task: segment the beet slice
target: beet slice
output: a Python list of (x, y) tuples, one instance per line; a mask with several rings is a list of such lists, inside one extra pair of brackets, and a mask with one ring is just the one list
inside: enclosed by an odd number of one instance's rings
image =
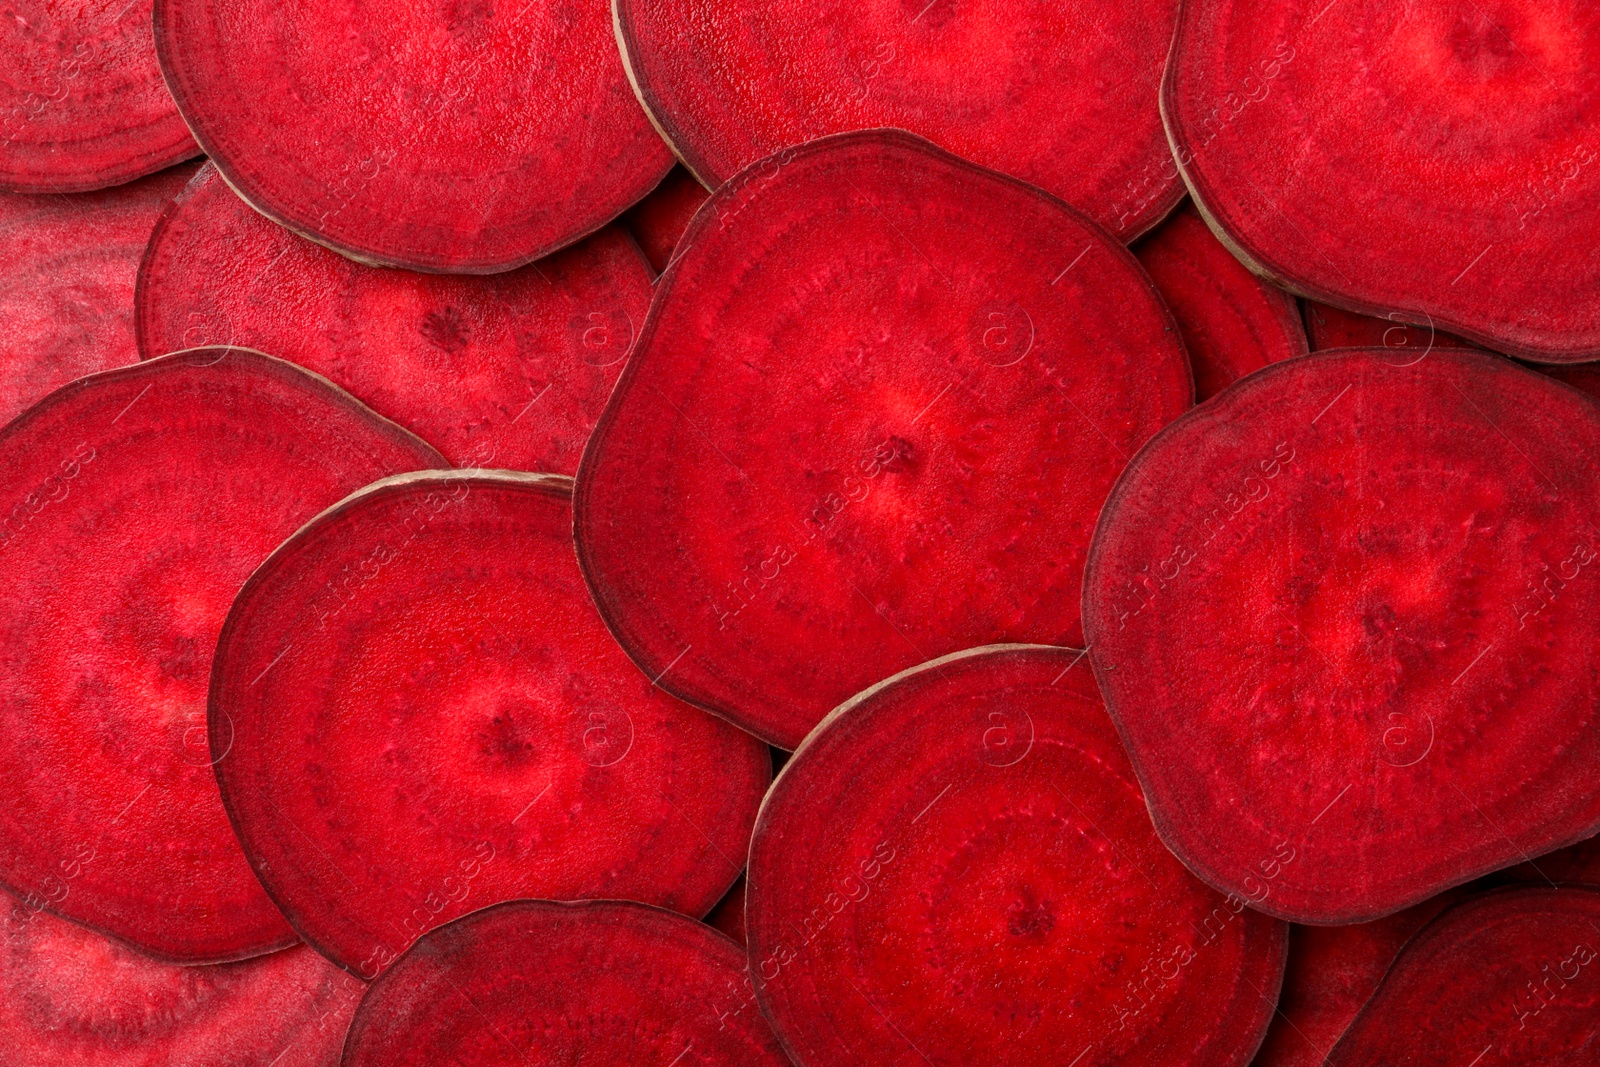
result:
[(903, 672), (842, 704), (808, 737), (765, 799), (751, 845), (746, 913), (748, 949), (760, 1005), (797, 1063), (818, 1067), (869, 1062), (996, 1065), (1130, 1064), (1243, 1065), (1256, 1050), (1271, 1018), (1285, 962), (1288, 927), (1202, 885), (1164, 849), (1152, 829), (1136, 781), (1080, 651), (1011, 644), (964, 651)]
[(1304, 300), (1304, 319), (1312, 350), (1352, 347), (1412, 348), (1426, 350), (1437, 347), (1468, 348), (1479, 347), (1451, 334), (1428, 325), (1409, 324), (1394, 318), (1376, 318), (1347, 311), (1310, 300)]
[(671, 260), (674, 251), (696, 212), (711, 194), (682, 166), (676, 166), (651, 193), (632, 208), (623, 218), (623, 222), (642, 248), (652, 267), (658, 273), (664, 271)]
[(637, 246), (622, 229), (609, 226), (582, 243), (520, 270), (489, 277), (449, 277), (364, 266), (300, 238), (251, 210), (208, 165), (175, 202), (157, 227), (139, 274), (138, 341), (145, 357), (204, 344), (235, 343), (266, 351), (322, 374), (435, 445), (455, 464), (573, 473), (587, 437), (605, 404), (648, 307), (653, 274)]
[(346, 4), (336, 10), (258, 0), (158, 0), (154, 13), (156, 46), (169, 86), (196, 137), (233, 189), (270, 218), (351, 257), (376, 264), (439, 272), (495, 273), (528, 263), (595, 231), (649, 192), (671, 167), (671, 155), (631, 95), (603, 7), (592, 3), (493, 4), (486, 0), (456, 0), (423, 8), (401, 3)]
[(1535, 889), (1521, 888), (1488, 893), (1455, 906), (1429, 925), (1406, 946), (1376, 993), (1326, 1059), (1327, 1067), (1406, 1064), (1410, 1067), (1499, 1067), (1503, 1065), (1577, 1065), (1593, 1062), (1596, 1012), (1600, 1010), (1600, 981), (1595, 977), (1597, 928), (1600, 923), (1600, 892), (1592, 888)]
[(195, 171), (193, 166), (179, 166), (114, 189), (71, 195), (0, 194), (0, 307), (0, 320), (6, 327), (0, 338), (0, 425), (11, 419), (55, 388), (83, 375), (137, 361), (133, 317), (135, 279), (140, 259), (161, 211)]
[(87, 929), (19, 904), (6, 906), (0, 952), (0, 1044), (8, 1067), (155, 1067), (159, 1065), (243, 1064), (277, 1067), (336, 1067), (348, 1024), (366, 987), (302, 945), (246, 961), (203, 967), (185, 967), (157, 962)]
[[(1600, 408), (1586, 397), (1499, 357), (1463, 350), (1345, 349), (1280, 363), (1257, 373), (1169, 427), (1131, 463), (1103, 512), (1085, 577), (1085, 627), (1098, 676), (1166, 843), (1209, 884), (1249, 896), (1256, 908), (1297, 921), (1331, 925), (1380, 917), (1491, 870), (1596, 832), (1600, 798), (1589, 786), (1600, 767), (1595, 678), (1600, 652), (1600, 535), (1594, 531)], [(1297, 854), (1291, 865), (1271, 859), (1285, 841)]]
[(369, 989), (352, 1022), (342, 1067), (407, 1067), (448, 1063), (462, 1067), (528, 1067), (563, 1064), (704, 1064), (731, 1067), (788, 1067), (789, 1062), (758, 1012), (743, 1009), (746, 983), (743, 953), (729, 939), (681, 915), (633, 902), (609, 901), (580, 903), (522, 900), (482, 909), (423, 938)]
[(717, 3), (712, 0), (612, 0), (617, 38), (638, 98), (686, 166), (708, 187), (715, 188), (758, 160), (818, 137), (853, 130), (893, 127), (921, 135), (965, 159), (1013, 175), (1066, 200), (1124, 241), (1133, 239), (1167, 215), (1183, 194), (1161, 127), (1158, 82), (1177, 16), (1178, 0), (1146, 0), (1090, 7), (1008, 2), (970, 11), (946, 0), (913, 0), (895, 4)]
[(1600, 399), (1600, 364), (1574, 364), (1562, 366), (1546, 365), (1533, 368), (1590, 396)]
[(746, 877), (742, 874), (725, 896), (706, 917), (705, 922), (742, 945), (745, 941), (745, 923)]
[(1561, 849), (1508, 869), (1504, 874), (1513, 881), (1534, 882), (1545, 885), (1556, 883), (1584, 883), (1600, 885), (1600, 839), (1590, 838), (1574, 845)]
[(830, 707), (891, 672), (936, 655), (1001, 639), (1076, 639), (1082, 563), (1094, 520), (1117, 472), (1146, 438), (1189, 405), (1193, 386), (1176, 328), (1145, 273), (1123, 248), (1059, 201), (894, 130), (824, 138), (759, 165), (721, 189), (697, 215), (675, 266), (659, 281), (648, 321), (580, 465), (574, 509), (579, 558), (603, 616), (629, 654), (656, 684), (785, 748), (793, 748)]
[(1198, 400), (1206, 400), (1240, 377), (1274, 362), (1308, 353), (1306, 334), (1294, 298), (1254, 276), (1214, 237), (1192, 205), (1184, 205), (1133, 250), (1173, 312), (1192, 363)]
[(570, 480), (558, 476), (476, 471), (402, 475), (367, 488), (324, 512), (278, 549), (241, 590), (218, 640), (210, 699), (211, 742), (224, 801), (253, 868), (299, 934), (339, 965), (370, 980), (422, 933), (477, 907), (518, 897), (626, 897), (702, 917), (735, 881), (771, 766), (766, 748), (756, 739), (653, 688), (616, 647), (590, 603), (571, 553)]
[(1183, 5), (1162, 88), (1162, 109), (1176, 162), (1201, 209), (1253, 269), (1304, 296), (1382, 318), (1428, 323), (1494, 349), (1549, 363), (1600, 358), (1600, 261), (1590, 253), (1600, 234), (1600, 156), (1593, 145), (1592, 71), (1600, 64), (1600, 8), (1573, 0), (1544, 5), (1518, 0), (1491, 6), (1399, 5), (1379, 0), (1286, 0), (1267, 4), (1198, 0)]
[(27, 901), (180, 963), (236, 959), (292, 944), (294, 936), (249, 869), (220, 803), (206, 742), (205, 697), (211, 654), (229, 604), (253, 568), (308, 516), (363, 484), (396, 471), (444, 464), (436, 452), (321, 379), (289, 364), (246, 350), (201, 349), (80, 379), (51, 394), (0, 431), (0, 500), (7, 501), (0, 546), (0, 695), (9, 711), (0, 720), (0, 883)]

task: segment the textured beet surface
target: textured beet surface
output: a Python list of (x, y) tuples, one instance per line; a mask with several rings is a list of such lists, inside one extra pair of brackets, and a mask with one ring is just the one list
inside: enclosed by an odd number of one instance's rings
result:
[(649, 319), (581, 463), (575, 501), (578, 554), (602, 614), (634, 661), (664, 688), (791, 749), (831, 707), (888, 674), (933, 656), (998, 640), (1076, 640), (1082, 563), (1095, 518), (1116, 474), (1145, 439), (1188, 406), (1193, 386), (1177, 330), (1146, 275), (1123, 248), (1058, 201), (900, 132), (873, 132), (831, 137), (757, 165), (722, 188), (697, 215), (676, 264), (659, 282)]
[(245, 862), (221, 804), (206, 742), (206, 688), (212, 651), (229, 605), (252, 569), (307, 518), (365, 483), (397, 471), (444, 464), (437, 453), (322, 380), (289, 364), (243, 350), (202, 349), (83, 378), (54, 392), (0, 432), (0, 648), (0, 794), (0, 882), (29, 904), (83, 922), (166, 958), (189, 962), (237, 958), (284, 946), (295, 939)]
[(628, 211), (622, 221), (638, 242), (656, 273), (665, 270), (677, 245), (697, 210), (711, 194), (683, 167), (677, 165), (650, 194)]
[(946, 0), (901, 0), (846, 4), (695, 0), (613, 0), (617, 37), (638, 97), (688, 167), (709, 187), (716, 187), (753, 162), (814, 138), (844, 131), (884, 127), (910, 130), (967, 159), (1026, 180), (1076, 206), (1125, 242), (1158, 222), (1182, 196), (1181, 180), (1161, 130), (1158, 97), (1160, 74), (1177, 15), (1178, 0), (1135, 0), (1122, 4), (1068, 5), (1012, 0), (971, 7)]
[(438, 272), (491, 273), (511, 269), (556, 250), (599, 228), (651, 190), (671, 166), (671, 155), (631, 94), (603, 4), (569, 1), (495, 4), (487, 0), (456, 0), (428, 5), (376, 2), (306, 6), (263, 0), (158, 0), (154, 17), (156, 44), (167, 81), (198, 140), (232, 186), (266, 216), (357, 259)]
[[(1085, 627), (1099, 680), (1138, 770), (1159, 832), (1179, 857), (1210, 884), (1249, 896), (1258, 908), (1296, 921), (1331, 924), (1379, 918), (1461, 882), (1593, 832), (1600, 823), (1595, 681), (1600, 630), (1600, 546), (1594, 529), (1600, 410), (1592, 400), (1499, 357), (1469, 351), (1360, 349), (1317, 354), (1265, 368), (1167, 429), (1132, 462), (1104, 510), (1085, 578)], [(1298, 857), (1271, 875), (1264, 868), (1283, 841)]]
[(439, 448), (457, 466), (498, 467), (572, 474), (648, 308), (652, 274), (637, 246), (619, 227), (608, 227), (580, 244), (520, 270), (487, 277), (449, 277), (361, 265), (293, 234), (248, 207), (209, 165), (178, 198), (156, 229), (139, 276), (138, 319), (139, 350), (147, 357), (204, 344), (234, 343), (268, 352), (324, 375)]
[(489, 907), (452, 923), (419, 942), (371, 987), (352, 1022), (342, 1067), (569, 1067), (580, 1064), (650, 1065), (703, 1064), (712, 1067), (789, 1067), (765, 1020), (749, 1004), (743, 954), (733, 942), (700, 923), (666, 911), (631, 902), (562, 903), (526, 900)]
[(1600, 364), (1589, 363), (1560, 366), (1547, 365), (1533, 368), (1541, 371), (1551, 377), (1600, 400)]
[(1304, 320), (1311, 348), (1317, 350), (1351, 347), (1409, 348), (1424, 351), (1438, 347), (1473, 348), (1479, 347), (1449, 333), (1427, 325), (1409, 324), (1397, 318), (1376, 318), (1347, 311), (1310, 300), (1304, 300)]
[(1255, 269), (1305, 296), (1400, 321), (1429, 323), (1496, 350), (1552, 363), (1600, 358), (1600, 258), (1591, 253), (1600, 238), (1600, 151), (1593, 139), (1598, 107), (1592, 73), (1600, 63), (1600, 7), (1582, 0), (1500, 0), (1485, 4), (1397, 4), (1383, 0), (1194, 0), (1183, 6), (1162, 90), (1162, 109), (1176, 159), (1195, 198)]
[(1214, 237), (1193, 205), (1185, 205), (1133, 249), (1175, 316), (1194, 371), (1197, 400), (1205, 400), (1244, 375), (1271, 363), (1307, 353), (1308, 345), (1295, 298), (1254, 276)]
[(519, 897), (636, 899), (702, 917), (737, 878), (759, 801), (770, 779), (769, 753), (758, 740), (653, 688), (613, 643), (587, 596), (571, 550), (570, 479), (503, 472), (431, 473), (390, 478), (326, 511), (273, 554), (238, 596), (218, 644), (210, 704), (211, 742), (225, 803), (256, 873), (304, 939), (351, 972), (371, 979), (421, 934), (478, 907)]
[(1326, 1059), (1327, 1067), (1513, 1067), (1579, 1067), (1595, 1062), (1595, 1022), (1600, 1009), (1600, 966), (1596, 946), (1600, 939), (1600, 891), (1592, 888), (1525, 889), (1493, 892), (1455, 906), (1422, 930), (1403, 950), (1377, 992)]

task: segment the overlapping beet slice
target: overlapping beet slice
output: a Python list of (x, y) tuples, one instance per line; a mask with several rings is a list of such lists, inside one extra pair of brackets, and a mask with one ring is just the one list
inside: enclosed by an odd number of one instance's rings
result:
[(1589, 363), (1558, 366), (1546, 365), (1535, 368), (1549, 376), (1600, 400), (1600, 364)]
[(754, 738), (657, 690), (625, 660), (592, 607), (571, 553), (570, 480), (556, 476), (474, 471), (404, 475), (372, 486), (323, 513), (275, 552), (239, 594), (218, 643), (210, 700), (211, 742), (224, 801), (255, 871), (302, 937), (340, 965), (370, 979), (424, 932), (484, 904), (530, 895), (564, 899), (623, 896), (702, 917), (733, 883), (771, 767), (767, 749)]
[(684, 167), (675, 166), (655, 189), (623, 216), (623, 222), (638, 242), (656, 273), (665, 271), (680, 240), (697, 210), (710, 194)]
[(887, 674), (935, 655), (998, 640), (1070, 641), (1080, 636), (1077, 599), (1088, 535), (1113, 478), (1146, 438), (1190, 404), (1192, 381), (1176, 328), (1145, 273), (1123, 248), (1059, 201), (895, 130), (830, 136), (761, 163), (725, 185), (697, 215), (675, 266), (662, 279), (645, 328), (581, 463), (574, 505), (579, 558), (602, 613), (627, 652), (659, 686), (791, 749), (829, 708)]
[(466, 1067), (552, 1067), (569, 1064), (704, 1064), (716, 1067), (786, 1067), (789, 1063), (763, 1018), (749, 1004), (743, 955), (732, 941), (699, 923), (660, 909), (622, 900), (576, 903), (524, 900), (484, 908), (423, 938), (372, 986), (356, 1013), (344, 1052), (343, 1067), (407, 1067), (448, 1063)]
[(156, 229), (141, 269), (138, 296), (139, 344), (146, 357), (203, 344), (235, 343), (266, 351), (324, 375), (435, 445), (457, 466), (491, 466), (572, 474), (648, 308), (652, 276), (648, 264), (626, 232), (610, 226), (578, 245), (521, 270), (489, 277), (448, 277), (364, 266), (298, 237), (249, 208), (209, 165), (178, 198)]
[(1378, 318), (1358, 314), (1310, 300), (1304, 300), (1304, 317), (1311, 348), (1315, 350), (1350, 347), (1410, 348), (1424, 351), (1437, 347), (1479, 347), (1451, 334), (1428, 325), (1407, 323), (1396, 317)]
[(742, 874), (727, 894), (706, 916), (705, 922), (741, 944), (745, 942), (745, 916), (746, 878)]
[(1014, 0), (971, 9), (946, 0), (818, 5), (794, 1), (717, 3), (707, 0), (613, 0), (617, 38), (639, 99), (689, 170), (713, 189), (752, 163), (812, 139), (845, 131), (893, 126), (925, 137), (957, 155), (1027, 181), (1073, 204), (1123, 241), (1131, 240), (1160, 220), (1182, 198), (1181, 182), (1161, 130), (1158, 99), (1160, 74), (1177, 16), (1177, 0), (1141, 0), (1119, 5), (1063, 5)]
[[(1252, 897), (1255, 907), (1296, 921), (1329, 924), (1375, 919), (1484, 873), (1594, 832), (1600, 824), (1600, 797), (1590, 787), (1600, 763), (1594, 677), (1600, 639), (1600, 535), (1590, 526), (1597, 501), (1600, 410), (1592, 400), (1500, 357), (1468, 351), (1359, 349), (1318, 354), (1266, 368), (1169, 427), (1131, 463), (1103, 512), (1085, 578), (1085, 627), (1100, 684), (1129, 748), (1163, 839), (1210, 884)], [(1295, 850), (1293, 864), (1272, 861), (1282, 846)]]
[(1295, 298), (1255, 277), (1214, 237), (1193, 205), (1185, 205), (1133, 249), (1176, 317), (1194, 371), (1197, 399), (1204, 401), (1240, 377), (1270, 363), (1305, 354), (1309, 349)]
[(1600, 885), (1600, 839), (1590, 838), (1574, 845), (1561, 849), (1508, 869), (1504, 874), (1514, 881), (1533, 882), (1545, 885), (1572, 882)]
[(0, 881), (29, 904), (84, 923), (165, 958), (187, 962), (237, 959), (286, 945), (295, 939), (245, 862), (220, 802), (206, 742), (205, 693), (213, 646), (229, 605), (249, 573), (304, 520), (359, 486), (396, 471), (445, 465), (436, 452), (321, 379), (289, 364), (244, 350), (201, 349), (83, 378), (54, 392), (0, 431), (0, 696), (7, 710), (0, 718)]
[(1550, 363), (1600, 358), (1600, 262), (1589, 252), (1600, 236), (1600, 150), (1595, 147), (1592, 72), (1600, 62), (1600, 8), (1574, 0), (1545, 4), (1514, 0), (1488, 5), (1398, 5), (1380, 0), (1286, 0), (1274, 3), (1198, 0), (1184, 5), (1165, 74), (1161, 104), (1175, 157), (1196, 200), (1254, 268), (1304, 296), (1396, 321), (1428, 323), (1499, 351)]
[(651, 190), (671, 166), (671, 156), (631, 94), (603, 7), (592, 3), (495, 4), (485, 0), (457, 0), (426, 6), (377, 2), (322, 8), (254, 0), (158, 0), (154, 13), (156, 46), (169, 86), (194, 134), (230, 185), (268, 217), (354, 258), (385, 265), (440, 272), (493, 273), (525, 264), (598, 229)]
[(866, 1062), (1009, 1065), (1184, 1063), (1193, 1066), (1248, 1063), (1268, 1025), (1283, 972), (1288, 928), (1201, 884), (1164, 849), (1150, 826), (1139, 789), (1080, 651), (1038, 646), (994, 646), (958, 653), (902, 673), (840, 706), (805, 740), (764, 801), (751, 848), (746, 914), (749, 956), (759, 1003), (797, 1062), (818, 1067)]

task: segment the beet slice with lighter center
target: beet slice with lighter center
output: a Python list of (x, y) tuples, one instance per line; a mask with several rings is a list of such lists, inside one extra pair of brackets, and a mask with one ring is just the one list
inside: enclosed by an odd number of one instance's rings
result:
[(711, 1067), (787, 1067), (788, 1061), (759, 1013), (741, 1010), (746, 984), (743, 954), (731, 940), (699, 923), (660, 909), (624, 900), (577, 903), (525, 900), (490, 906), (426, 936), (370, 987), (351, 1024), (342, 1067), (420, 1067), (448, 1063), (462, 1067), (567, 1067), (574, 1064), (707, 1065)]
[(675, 266), (659, 281), (648, 321), (580, 465), (575, 502), (577, 551), (599, 608), (628, 654), (662, 687), (789, 749), (832, 707), (887, 674), (940, 654), (1002, 639), (1072, 642), (1080, 635), (1077, 599), (1087, 538), (1115, 475), (1145, 439), (1189, 405), (1193, 387), (1177, 329), (1146, 275), (1123, 247), (1059, 201), (896, 130), (831, 136), (763, 162), (727, 184), (697, 213)]
[(1311, 300), (1304, 300), (1304, 319), (1312, 350), (1352, 347), (1410, 348), (1425, 351), (1435, 347), (1472, 348), (1479, 347), (1427, 324), (1410, 324), (1395, 316), (1376, 318), (1347, 311)]
[(1014, 644), (965, 651), (903, 672), (841, 705), (806, 739), (765, 799), (751, 846), (746, 908), (748, 949), (758, 1002), (797, 1062), (816, 1067), (865, 1063), (1040, 1067), (1070, 1063), (1240, 1065), (1248, 1063), (1268, 1026), (1283, 972), (1288, 928), (1201, 884), (1164, 849), (1151, 828), (1139, 789), (1080, 651)]
[[(1300, 922), (1335, 925), (1381, 917), (1484, 873), (1594, 833), (1600, 822), (1600, 737), (1595, 729), (1600, 642), (1600, 535), (1590, 526), (1597, 504), (1600, 406), (1576, 392), (1500, 357), (1463, 350), (1346, 349), (1284, 362), (1258, 372), (1169, 427), (1130, 464), (1103, 512), (1085, 577), (1085, 627), (1099, 680), (1143, 783), (1158, 830), (1181, 859), (1213, 886), (1249, 895), (1257, 908)], [(1300, 856), (1270, 880), (1262, 868), (1285, 840)]]
[(637, 245), (619, 227), (608, 227), (581, 243), (518, 271), (486, 277), (441, 276), (362, 265), (298, 237), (249, 208), (209, 165), (173, 203), (152, 236), (139, 276), (137, 323), (140, 349), (145, 358), (204, 344), (238, 344), (266, 351), (322, 374), (433, 444), (458, 466), (497, 467), (571, 474), (617, 378), (648, 307), (653, 276)]
[(628, 211), (622, 221), (638, 242), (654, 270), (659, 273), (665, 270), (693, 216), (711, 194), (683, 167), (677, 165), (650, 194)]
[(224, 801), (257, 875), (303, 938), (343, 967), (370, 980), (424, 932), (483, 905), (520, 897), (637, 899), (699, 917), (711, 910), (738, 875), (757, 808), (770, 778), (770, 757), (758, 740), (655, 689), (617, 649), (589, 600), (571, 551), (570, 480), (556, 476), (476, 471), (403, 475), (364, 489), (316, 518), (272, 555), (238, 595), (218, 643), (210, 701), (211, 742)]
[(0, 649), (0, 794), (0, 883), (27, 901), (180, 963), (237, 959), (287, 945), (295, 938), (247, 865), (221, 805), (207, 743), (205, 696), (212, 651), (230, 603), (250, 572), (305, 519), (363, 484), (398, 471), (445, 464), (431, 448), (304, 369), (247, 350), (201, 349), (87, 377), (55, 391), (0, 432)]

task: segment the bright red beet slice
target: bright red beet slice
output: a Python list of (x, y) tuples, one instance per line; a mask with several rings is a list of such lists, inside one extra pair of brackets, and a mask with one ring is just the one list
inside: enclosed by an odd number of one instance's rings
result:
[(1595, 944), (1600, 940), (1600, 891), (1590, 888), (1536, 889), (1527, 887), (1486, 894), (1452, 908), (1420, 932), (1401, 953), (1378, 990), (1326, 1060), (1327, 1067), (1386, 1067), (1402, 1063), (1412, 1067), (1495, 1067), (1537, 1065), (1572, 1067), (1593, 1062), (1596, 1014), (1600, 1011), (1600, 984)]
[(632, 208), (623, 218), (623, 222), (638, 242), (656, 273), (666, 270), (677, 245), (697, 210), (711, 194), (683, 167), (677, 165), (652, 192)]
[(895, 130), (828, 137), (759, 165), (721, 189), (697, 215), (675, 266), (661, 281), (642, 335), (582, 460), (575, 499), (578, 554), (601, 612), (627, 652), (661, 687), (792, 749), (829, 708), (889, 673), (936, 655), (1002, 639), (1069, 642), (1079, 637), (1078, 594), (1087, 539), (1114, 477), (1140, 444), (1191, 402), (1190, 372), (1172, 319), (1132, 255), (1059, 201)]
[(20, 905), (7, 905), (0, 923), (0, 1043), (8, 1067), (143, 1067), (226, 1064), (280, 1067), (336, 1067), (347, 1028), (365, 987), (302, 945), (246, 961), (188, 968), (157, 962), (89, 930)]
[(268, 217), (349, 256), (377, 264), (437, 272), (490, 273), (511, 269), (558, 250), (605, 224), (651, 190), (671, 166), (671, 155), (632, 97), (603, 5), (571, 2), (494, 4), (486, 0), (453, 0), (424, 8), (393, 2), (307, 6), (264, 0), (157, 0), (154, 16), (156, 45), (171, 92), (200, 143), (232, 187)]
[[(1262, 910), (1301, 922), (1335, 924), (1377, 919), (1459, 883), (1594, 832), (1600, 824), (1600, 795), (1589, 787), (1600, 767), (1593, 681), (1600, 648), (1600, 535), (1589, 525), (1596, 511), (1600, 410), (1592, 400), (1500, 357), (1463, 350), (1346, 349), (1266, 367), (1168, 428), (1130, 464), (1102, 514), (1085, 580), (1085, 626), (1096, 671), (1167, 845), (1211, 885), (1246, 895)], [(1272, 863), (1284, 842), (1298, 853), (1292, 865)]]
[(204, 344), (234, 343), (266, 351), (318, 372), (438, 447), (457, 466), (492, 466), (570, 474), (608, 397), (649, 304), (652, 274), (641, 252), (622, 229), (609, 226), (582, 243), (520, 270), (490, 277), (450, 277), (364, 266), (298, 237), (249, 208), (208, 166), (178, 198), (156, 229), (139, 276), (138, 319), (140, 350), (147, 357)]
[(712, 1067), (788, 1067), (788, 1061), (758, 1011), (748, 1010), (744, 959), (736, 944), (702, 924), (664, 910), (624, 901), (577, 903), (525, 900), (484, 908), (422, 939), (371, 987), (356, 1013), (344, 1052), (343, 1067), (426, 1067), (447, 1063), (464, 1067), (561, 1067), (578, 1064), (703, 1064)]
[(1399, 5), (1381, 0), (1196, 1), (1184, 4), (1162, 87), (1162, 109), (1174, 154), (1193, 196), (1256, 271), (1305, 296), (1396, 321), (1430, 323), (1490, 348), (1550, 363), (1600, 358), (1600, 261), (1590, 253), (1600, 236), (1600, 151), (1594, 144), (1593, 72), (1600, 63), (1600, 7), (1577, 0), (1506, 0), (1490, 5)]
[(83, 375), (137, 361), (133, 317), (135, 279), (140, 259), (161, 211), (195, 171), (184, 165), (108, 191), (68, 195), (0, 195), (0, 320), (6, 327), (0, 338), (0, 425), (58, 387)]
[(1304, 302), (1304, 318), (1312, 350), (1353, 347), (1413, 348), (1423, 350), (1439, 347), (1479, 348), (1450, 333), (1425, 325), (1408, 324), (1396, 318), (1376, 318), (1347, 311), (1310, 300)]
[(1287, 927), (1201, 885), (1162, 846), (1150, 824), (1137, 783), (1079, 651), (1038, 646), (992, 646), (948, 656), (897, 675), (840, 706), (807, 738), (765, 799), (750, 850), (747, 946), (761, 1006), (797, 1062), (817, 1067), (874, 1062), (1058, 1067), (1067, 1063), (1243, 1065), (1256, 1050), (1271, 1018), (1284, 968)]
[(424, 932), (483, 905), (520, 897), (636, 899), (700, 917), (710, 910), (735, 880), (771, 767), (766, 748), (756, 739), (653, 688), (616, 646), (591, 605), (571, 552), (570, 479), (546, 475), (472, 472), (404, 475), (372, 486), (323, 513), (277, 550), (241, 591), (219, 639), (211, 693), (211, 741), (225, 803), (257, 875), (303, 938), (346, 969), (370, 979)]
[(0, 431), (0, 619), (0, 698), (7, 709), (0, 728), (0, 883), (27, 901), (180, 963), (236, 959), (288, 945), (295, 937), (246, 864), (220, 802), (206, 740), (205, 698), (212, 651), (229, 605), (251, 571), (304, 520), (364, 483), (397, 471), (444, 464), (437, 453), (313, 374), (246, 350), (201, 349), (80, 379), (51, 394)]
[(1173, 312), (1192, 363), (1198, 401), (1207, 399), (1239, 378), (1270, 363), (1305, 354), (1309, 347), (1294, 298), (1250, 273), (1212, 234), (1193, 205), (1185, 205), (1133, 250)]
[(1077, 206), (1122, 241), (1129, 241), (1159, 221), (1182, 197), (1181, 183), (1160, 126), (1159, 78), (1177, 16), (1177, 0), (1138, 0), (1120, 5), (1066, 6), (1011, 0), (974, 9), (945, 0), (816, 5), (794, 1), (719, 3), (708, 0), (612, 0), (618, 41), (639, 99), (689, 169), (712, 189), (758, 160), (812, 139), (846, 131), (889, 127), (909, 130), (966, 159), (1022, 179)]
[(705, 922), (741, 944), (745, 943), (745, 916), (746, 882), (745, 876), (741, 875), (727, 894), (706, 917)]

